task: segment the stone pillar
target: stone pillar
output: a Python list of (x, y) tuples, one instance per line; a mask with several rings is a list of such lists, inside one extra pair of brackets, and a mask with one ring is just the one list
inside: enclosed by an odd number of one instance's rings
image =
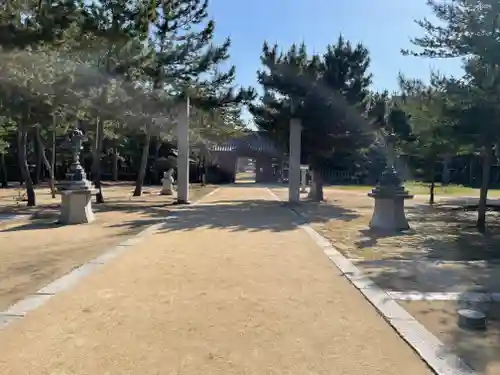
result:
[(289, 184), (289, 203), (295, 203), (300, 201), (300, 176), (301, 142), (301, 124), (299, 119), (292, 118), (290, 122), (289, 154), (289, 170), (288, 174)]
[(178, 119), (177, 130), (177, 146), (178, 150), (177, 161), (177, 204), (189, 204), (189, 98), (186, 98), (185, 102), (181, 105)]
[(306, 165), (302, 165), (300, 169), (301, 171), (301, 183), (300, 192), (302, 193), (306, 193), (307, 191), (307, 175), (309, 167)]

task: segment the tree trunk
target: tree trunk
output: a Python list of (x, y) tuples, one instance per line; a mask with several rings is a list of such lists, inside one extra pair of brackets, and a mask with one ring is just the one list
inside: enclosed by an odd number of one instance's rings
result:
[(18, 155), (19, 163), (22, 177), (25, 183), (26, 192), (27, 196), (27, 207), (36, 206), (36, 197), (33, 182), (30, 173), (27, 158), (27, 132), (20, 125), (17, 132)]
[[(41, 149), (40, 145), (38, 141), (34, 142), (34, 148), (36, 160), (35, 169), (34, 179), (34, 183), (35, 185), (39, 185), (42, 179), (43, 175), (43, 158), (42, 154), (43, 150)], [(39, 135), (35, 135), (35, 139), (37, 139)]]
[(112, 172), (112, 180), (114, 181), (118, 181), (118, 168), (119, 154), (118, 147), (114, 147), (113, 150)]
[(203, 156), (202, 159), (201, 177), (201, 183), (203, 186), (206, 185), (206, 177), (207, 167), (206, 165), (207, 161), (205, 156)]
[(5, 160), (5, 155), (6, 154), (2, 153), (0, 155), (0, 168), (2, 172), (1, 177), (1, 187), (4, 188), (8, 188), (8, 174), (6, 165)]
[(449, 170), (450, 155), (445, 155), (443, 159), (442, 170), (442, 184), (444, 185), (448, 185), (450, 181), (450, 168)]
[(314, 183), (314, 179), (315, 177), (313, 172), (311, 169), (310, 176), (310, 187), (308, 195), (308, 198), (311, 199), (316, 195), (316, 184)]
[(155, 154), (154, 159), (155, 157), (155, 162), (159, 159), (160, 151), (162, 144), (160, 137), (156, 137), (155, 144)]
[(433, 163), (431, 167), (431, 181), (429, 195), (429, 204), (433, 205), (435, 202), (435, 164)]
[[(160, 156), (160, 151), (162, 144), (162, 142), (159, 136), (157, 136), (155, 142), (155, 147), (154, 162), (154, 166), (157, 166), (157, 163)], [(158, 173), (158, 168), (154, 167), (152, 176), (150, 176), (150, 182), (151, 184), (155, 184), (157, 183), (161, 184), (161, 178)]]
[(489, 185), (491, 165), (491, 157), (492, 149), (490, 145), (483, 148), (482, 163), (482, 180), (478, 208), (478, 214), (477, 221), (476, 225), (479, 232), (484, 233), (486, 229), (486, 219), (487, 201), (487, 197)]
[(56, 132), (55, 129), (52, 133), (52, 137), (51, 156), (51, 169), (54, 176), (55, 176), (56, 160)]
[(51, 192), (51, 194), (52, 198), (56, 198), (55, 180), (54, 175), (54, 171), (46, 155), (45, 150), (45, 146), (42, 139), (40, 132), (40, 130), (37, 126), (36, 131), (36, 138), (39, 150), (40, 150), (40, 155), (45, 166), (49, 172), (49, 185)]
[(142, 151), (140, 169), (139, 169), (133, 196), (141, 196), (143, 184), (146, 173), (147, 163), (148, 161), (151, 137), (149, 126), (146, 129), (145, 139)]
[(96, 117), (96, 128), (95, 151), (93, 157), (92, 169), (92, 173), (95, 187), (97, 189), (96, 198), (96, 203), (100, 204), (104, 203), (104, 199), (102, 191), (101, 174), (101, 159), (103, 139), (104, 129), (104, 122), (98, 117)]
[(320, 172), (313, 169), (311, 172), (311, 186), (308, 197), (313, 201), (316, 202), (320, 202), (324, 200), (323, 187), (323, 180), (322, 176)]
[(469, 185), (473, 186), (474, 182), (474, 169), (475, 157), (470, 158), (469, 156)]

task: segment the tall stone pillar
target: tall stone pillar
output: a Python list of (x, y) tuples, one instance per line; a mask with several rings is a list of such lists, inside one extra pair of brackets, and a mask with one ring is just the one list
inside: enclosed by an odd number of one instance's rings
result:
[(177, 204), (189, 204), (189, 98), (186, 97), (185, 102), (181, 104), (177, 127), (177, 146), (178, 150), (177, 161)]
[(289, 181), (289, 203), (296, 203), (300, 201), (300, 177), (301, 141), (301, 132), (302, 128), (300, 120), (293, 117), (290, 121), (289, 155), (289, 173), (288, 177)]

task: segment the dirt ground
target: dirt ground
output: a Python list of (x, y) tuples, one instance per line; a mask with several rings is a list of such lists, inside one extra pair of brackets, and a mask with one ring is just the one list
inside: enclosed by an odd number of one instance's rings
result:
[(69, 291), (58, 294), (43, 306), (0, 331), (0, 375), (109, 374), (166, 375), (234, 375), (429, 375), (433, 373), (331, 263), (306, 232), (299, 228), (292, 213), (283, 207), (264, 189), (243, 184), (235, 184), (221, 189), (198, 206), (184, 206), (176, 210), (176, 216), (146, 241), (140, 243)]
[[(166, 216), (174, 198), (158, 195), (160, 187), (147, 187), (142, 197), (132, 197), (132, 187), (129, 183), (104, 187), (105, 204), (93, 206), (96, 214), (96, 221), (90, 224), (70, 226), (63, 226), (56, 224), (59, 197), (53, 201), (47, 189), (37, 189), (38, 205), (34, 208), (26, 208), (24, 203), (16, 204), (13, 198), (17, 193), (17, 189), (0, 189), (0, 205), (4, 214), (23, 214), (20, 219), (0, 222), (0, 312), (22, 298), (84, 263), (94, 258), (111, 247), (116, 245)], [(191, 198), (196, 199), (213, 190), (214, 186), (191, 185)]]
[(461, 205), (475, 203), (472, 198), (442, 197), (434, 207), (429, 206), (422, 196), (406, 202), (406, 210), (411, 230), (398, 234), (387, 235), (370, 231), (369, 224), (373, 209), (373, 199), (356, 192), (346, 192), (331, 188), (325, 188), (326, 202), (321, 203), (305, 202), (296, 208), (312, 222), (313, 227), (336, 246), (343, 254), (365, 270), (372, 279), (384, 289), (405, 291), (414, 290), (425, 292), (460, 292), (477, 290), (495, 292), (500, 291), (500, 254), (498, 247), (500, 240), (500, 213), (492, 211), (487, 214), (488, 230), (487, 234), (479, 234), (475, 228), (476, 212), (463, 210)]
[(447, 347), (460, 357), (472, 368), (480, 374), (487, 375), (496, 375), (500, 374), (500, 303), (483, 303), (473, 306), (486, 314), (488, 319), (488, 329), (484, 332), (477, 332), (465, 330), (458, 327), (457, 322), (457, 310), (469, 306), (460, 302), (452, 301), (417, 301), (413, 302), (399, 302), (406, 309), (421, 323), (441, 340)]
[[(449, 261), (500, 260), (500, 252), (498, 252), (498, 244), (500, 240), (500, 214), (496, 212), (488, 212), (488, 234), (478, 234), (475, 228), (476, 212), (469, 212), (459, 208), (461, 203), (473, 204), (473, 199), (450, 198), (442, 197), (436, 206), (430, 207), (421, 196), (406, 202), (406, 210), (411, 230), (395, 235), (386, 235), (373, 232), (368, 228), (373, 209), (373, 199), (357, 192), (342, 191), (334, 188), (325, 188), (325, 202), (319, 203), (305, 201), (297, 208), (323, 235), (331, 240), (348, 258), (366, 260), (423, 259)], [(285, 188), (275, 188), (275, 192), (286, 198)]]
[[(363, 193), (343, 191), (333, 188), (325, 188), (326, 202), (320, 203), (304, 202), (295, 208), (311, 222), (312, 226), (364, 271), (378, 285), (385, 290), (431, 292), (500, 292), (500, 215), (496, 212), (488, 212), (488, 233), (481, 235), (475, 229), (476, 212), (469, 212), (457, 208), (464, 204), (474, 204), (475, 200), (470, 198), (464, 199), (457, 197), (441, 197), (437, 205), (430, 207), (425, 201), (425, 197), (419, 197), (407, 202), (407, 216), (412, 230), (398, 235), (384, 235), (373, 233), (368, 229), (374, 201)], [(479, 373), (486, 375), (500, 375), (500, 304), (483, 304), (478, 306), (489, 315), (490, 323), (488, 331), (483, 333), (465, 331), (457, 327), (456, 311), (460, 304), (450, 301), (417, 301), (400, 303), (418, 320), (445, 343), (454, 353), (461, 357)], [(286, 199), (286, 189), (281, 188), (273, 190), (282, 197)]]

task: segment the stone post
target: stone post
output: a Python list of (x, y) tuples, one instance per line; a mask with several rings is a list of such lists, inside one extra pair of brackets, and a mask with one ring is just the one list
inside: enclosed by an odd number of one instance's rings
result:
[(177, 127), (177, 146), (178, 150), (177, 161), (177, 204), (189, 204), (189, 109), (190, 105), (189, 101), (189, 97), (186, 97), (185, 101), (181, 104)]
[(289, 203), (295, 203), (300, 202), (300, 180), (301, 138), (301, 132), (302, 128), (300, 120), (293, 117), (290, 121), (289, 155), (289, 169), (288, 173), (289, 187)]

